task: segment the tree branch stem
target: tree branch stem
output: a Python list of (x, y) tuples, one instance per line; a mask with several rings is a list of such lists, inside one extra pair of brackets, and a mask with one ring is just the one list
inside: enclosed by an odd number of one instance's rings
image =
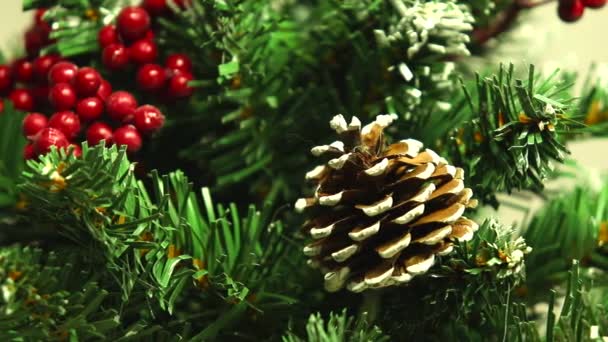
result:
[(502, 13), (497, 17), (497, 21), (485, 28), (478, 29), (473, 32), (473, 39), (477, 45), (482, 45), (491, 39), (509, 30), (513, 26), (521, 11), (530, 9), (550, 3), (556, 0), (540, 0), (536, 1), (530, 0), (516, 0)]

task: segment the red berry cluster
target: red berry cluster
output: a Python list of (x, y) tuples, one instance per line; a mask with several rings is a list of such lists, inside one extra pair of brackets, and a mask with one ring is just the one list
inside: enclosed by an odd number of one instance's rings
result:
[(27, 111), (31, 111), (40, 106), (44, 106), (47, 102), (48, 86), (45, 78), (48, 71), (53, 64), (61, 59), (55, 55), (45, 55), (32, 60), (25, 58), (19, 59), (10, 65), (0, 65), (0, 94), (9, 98), (16, 109)]
[[(33, 26), (25, 33), (25, 46), (29, 57), (19, 59), (9, 65), (0, 65), (0, 96), (7, 97), (12, 101), (15, 108), (26, 111), (31, 111), (41, 105), (42, 106), (46, 104), (48, 88), (46, 84), (46, 79), (48, 71), (52, 65), (58, 61), (59, 57), (55, 55), (49, 55), (36, 58), (39, 53), (41, 48), (51, 43), (49, 36), (51, 29), (50, 25), (46, 22), (42, 20), (45, 10), (40, 8), (35, 13)], [(0, 99), (0, 112), (3, 111), (4, 104), (2, 99)]]
[(133, 63), (138, 69), (136, 78), (138, 87), (145, 91), (153, 93), (162, 93), (173, 99), (192, 96), (193, 90), (187, 83), (193, 79), (192, 72), (192, 63), (186, 55), (180, 54), (173, 54), (168, 56), (164, 67), (158, 64), (158, 49), (154, 39), (154, 34), (151, 28), (151, 17), (146, 8), (152, 8), (154, 13), (164, 13), (161, 9), (166, 7), (166, 3), (162, 1), (144, 1), (144, 7), (133, 6), (124, 8), (119, 14), (115, 25), (104, 26), (98, 33), (98, 43), (103, 50), (102, 59), (104, 66), (110, 70), (123, 70)]
[[(88, 67), (78, 68), (75, 64), (65, 61), (61, 61), (51, 66), (47, 75), (50, 88), (48, 98), (54, 112), (49, 119), (42, 113), (29, 113), (23, 120), (23, 133), (32, 142), (26, 146), (24, 153), (26, 160), (48, 152), (53, 145), (60, 149), (85, 139), (92, 146), (97, 145), (102, 139), (108, 144), (127, 145), (127, 152), (136, 153), (142, 146), (142, 134), (148, 135), (157, 131), (164, 125), (164, 116), (157, 108), (149, 105), (139, 106), (133, 95), (124, 91), (112, 91), (111, 85), (93, 68)], [(76, 156), (81, 152), (74, 144)]]
[(606, 3), (607, 0), (559, 0), (558, 10), (558, 14), (561, 19), (566, 22), (573, 22), (579, 20), (582, 16), (586, 7), (595, 9), (603, 7)]

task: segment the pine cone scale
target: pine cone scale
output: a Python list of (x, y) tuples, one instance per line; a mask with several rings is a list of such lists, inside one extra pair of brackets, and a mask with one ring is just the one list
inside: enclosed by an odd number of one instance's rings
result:
[(369, 225), (364, 225), (357, 227), (353, 228), (347, 235), (354, 241), (362, 241), (370, 237), (378, 232), (380, 228), (381, 222), (379, 220)]
[(415, 239), (413, 242), (426, 245), (435, 245), (443, 240), (449, 236), (452, 232), (452, 225), (447, 225), (440, 228), (431, 230), (431, 231)]
[(394, 218), (391, 218), (390, 222), (397, 224), (406, 224), (411, 222), (418, 218), (418, 217), (424, 213), (425, 207), (424, 203), (417, 201), (407, 201), (400, 207), (405, 207), (406, 209), (402, 214), (400, 209), (398, 206), (392, 213), (399, 215)]
[(404, 249), (409, 246), (412, 238), (410, 233), (408, 232), (395, 239), (393, 239), (375, 248), (378, 254), (384, 259), (391, 258)]
[(434, 222), (449, 223), (456, 221), (464, 212), (465, 206), (459, 203), (455, 203), (449, 207), (441, 210), (435, 211), (427, 215), (422, 217), (410, 225), (414, 228), (417, 226), (425, 224)]

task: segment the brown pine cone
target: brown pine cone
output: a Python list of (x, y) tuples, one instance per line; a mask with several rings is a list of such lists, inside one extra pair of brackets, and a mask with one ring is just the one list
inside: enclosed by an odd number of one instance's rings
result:
[(306, 179), (318, 184), (313, 198), (300, 198), (295, 205), (298, 211), (306, 211), (310, 218), (302, 227), (315, 240), (304, 248), (304, 253), (310, 257), (309, 265), (320, 268), (325, 275), (325, 289), (332, 292), (345, 287), (357, 293), (366, 289), (406, 283), (414, 276), (425, 273), (435, 263), (435, 255), (444, 255), (452, 252), (454, 240), (470, 240), (479, 226), (462, 215), (466, 207), (476, 206), (476, 200), (471, 200), (472, 190), (464, 187), (464, 173), (462, 169), (452, 166), (430, 149), (422, 150), (422, 142), (410, 139), (386, 145), (382, 131), (395, 119), (397, 115), (379, 115), (374, 122), (361, 128), (361, 123), (355, 116), (349, 125), (341, 114), (331, 119), (330, 126), (339, 134), (340, 140), (328, 145), (313, 147), (312, 154), (330, 157), (326, 164), (318, 166), (306, 174)]

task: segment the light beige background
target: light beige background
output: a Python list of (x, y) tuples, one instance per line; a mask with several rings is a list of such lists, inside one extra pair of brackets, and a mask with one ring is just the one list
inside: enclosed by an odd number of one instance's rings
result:
[[(536, 42), (527, 47), (528, 51), (536, 55), (533, 62), (548, 61), (557, 61), (566, 62), (570, 66), (579, 67), (586, 66), (592, 61), (608, 62), (608, 44), (605, 34), (608, 30), (608, 7), (600, 10), (586, 10), (582, 19), (573, 24), (564, 24), (557, 18), (556, 11), (557, 1), (532, 10), (529, 16), (522, 21), (526, 23), (527, 28), (537, 37)], [(5, 52), (8, 47), (17, 45), (25, 26), (31, 21), (31, 13), (24, 13), (21, 9), (22, 0), (0, 0), (0, 45)], [(573, 62), (574, 51), (578, 58), (578, 62)]]
[[(570, 59), (575, 51), (580, 63), (575, 64), (570, 61), (571, 65), (576, 66), (588, 65), (592, 61), (608, 62), (608, 43), (604, 34), (608, 29), (608, 8), (597, 10), (586, 10), (582, 19), (573, 24), (564, 24), (557, 18), (556, 11), (557, 1), (531, 10), (529, 16), (523, 20), (530, 30), (534, 32), (538, 39), (537, 44), (528, 47), (530, 52), (540, 55), (536, 61), (546, 61), (550, 60), (563, 61)], [(30, 22), (31, 14), (22, 12), (21, 7), (22, 0), (0, 0), (0, 45), (4, 51), (19, 39), (24, 27)]]
[(23, 33), (26, 26), (31, 24), (33, 15), (31, 11), (26, 13), (22, 11), (22, 0), (0, 0), (0, 46), (3, 52), (10, 56), (17, 46), (22, 52), (23, 48)]
[[(582, 19), (573, 24), (566, 24), (560, 21), (556, 13), (557, 1), (532, 10), (521, 20), (521, 24), (514, 34), (509, 37), (510, 43), (504, 44), (493, 54), (497, 61), (521, 63), (533, 63), (542, 69), (551, 69), (557, 66), (563, 69), (585, 72), (592, 62), (608, 63), (608, 40), (606, 36), (608, 29), (608, 7), (598, 10), (586, 10)], [(21, 0), (0, 0), (0, 48), (9, 54), (22, 44), (22, 34), (26, 26), (31, 23), (32, 13), (23, 13), (21, 9)], [(592, 174), (608, 170), (608, 158), (605, 157), (608, 146), (608, 140), (594, 140), (570, 144), (571, 152), (581, 164), (587, 166)], [(508, 222), (521, 220), (522, 212), (503, 205), (498, 215)], [(510, 198), (506, 202), (515, 202), (533, 208), (540, 204), (539, 200), (526, 194), (522, 194), (526, 199), (520, 197)], [(549, 184), (549, 188), (561, 188), (572, 183), (562, 181), (555, 184)], [(587, 177), (592, 180), (594, 178), (584, 174), (580, 178)], [(608, 70), (605, 74), (608, 85)]]

